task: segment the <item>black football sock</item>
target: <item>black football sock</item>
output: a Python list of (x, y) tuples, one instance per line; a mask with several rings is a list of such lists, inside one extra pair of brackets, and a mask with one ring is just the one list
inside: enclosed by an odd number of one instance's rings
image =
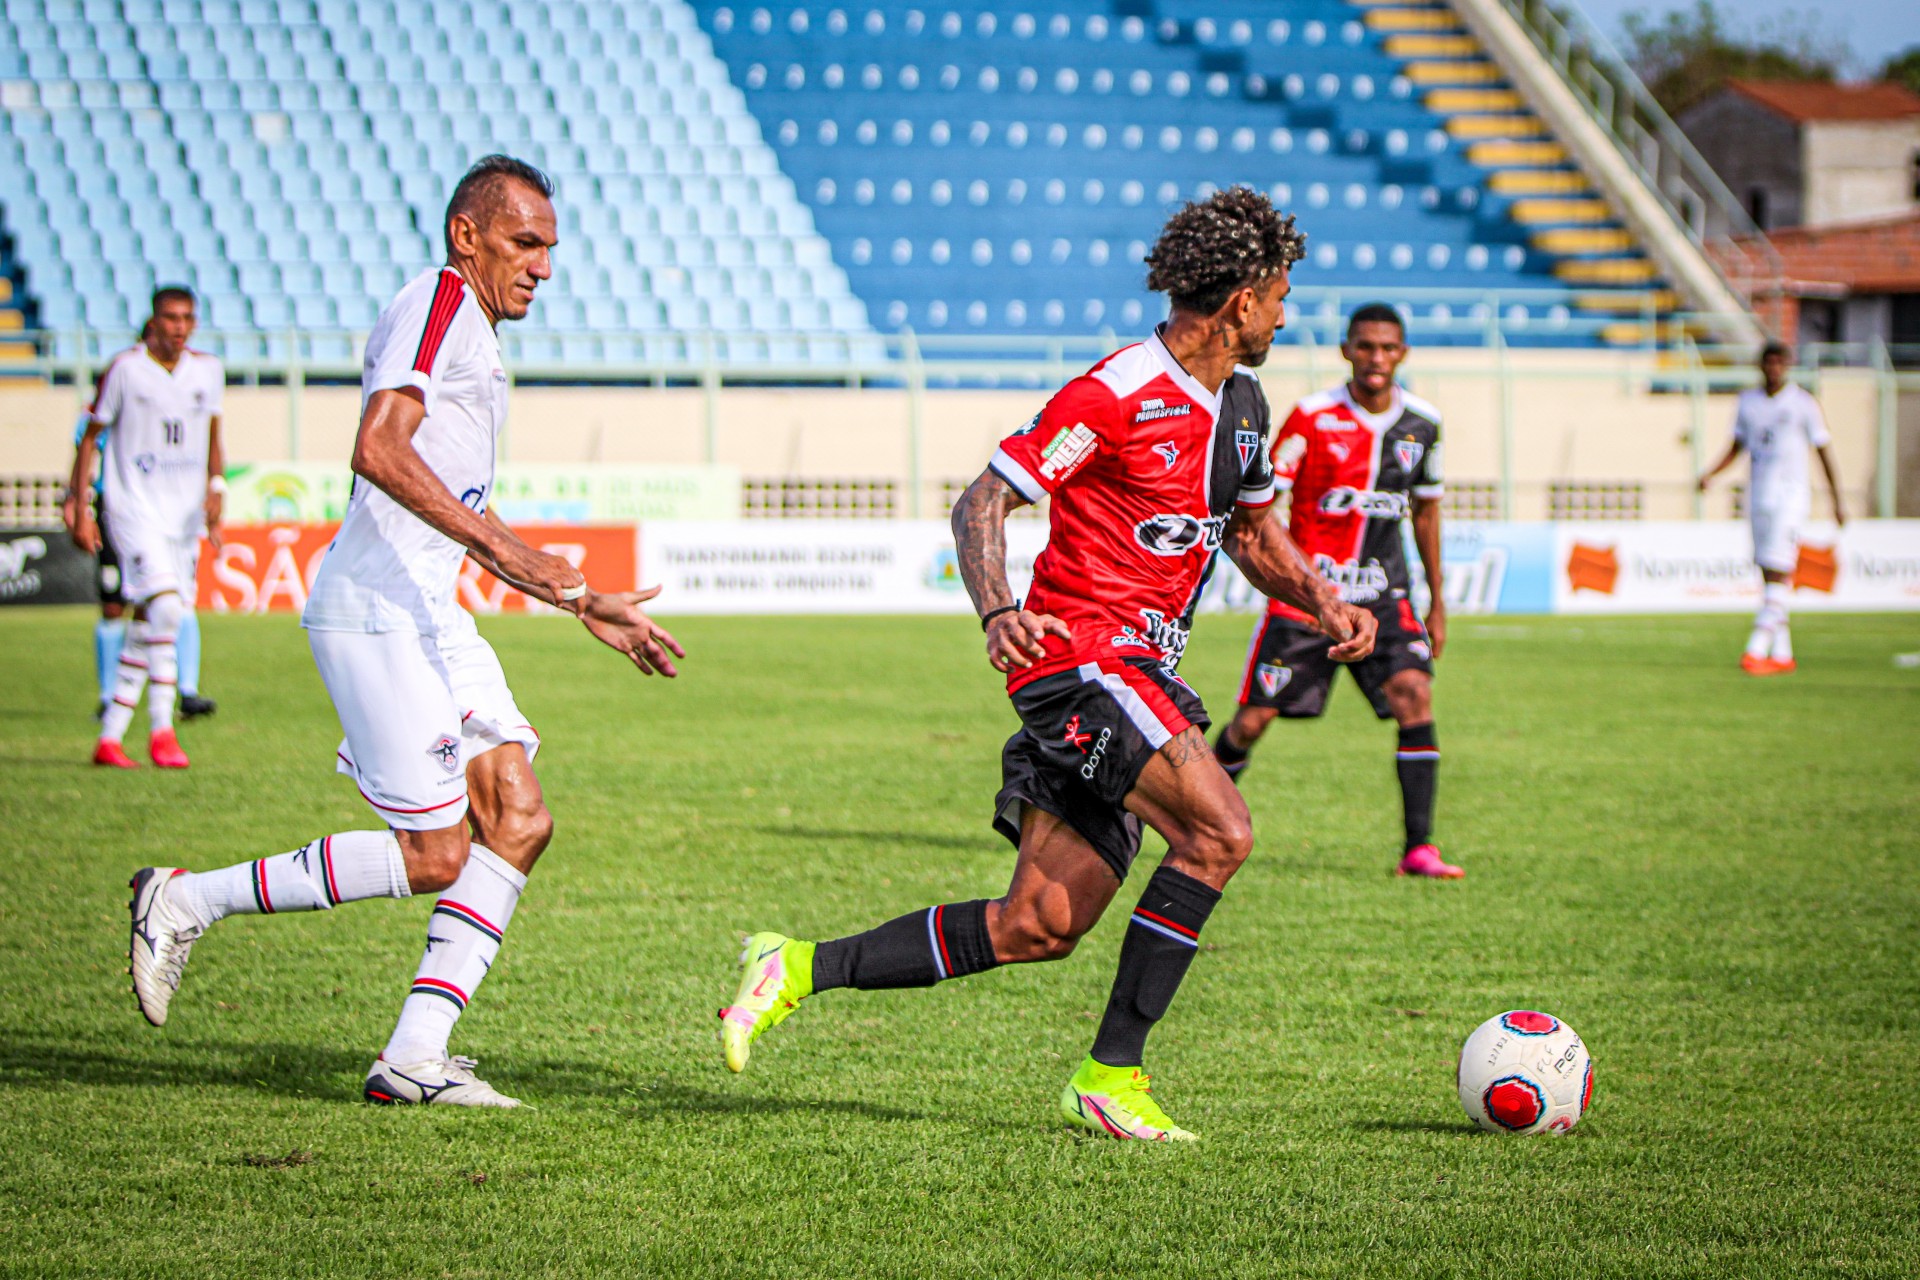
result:
[(1406, 851), (1429, 842), (1437, 789), (1437, 775), (1440, 758), (1434, 724), (1429, 723), (1400, 729), (1396, 765), (1403, 796), (1406, 843)]
[(1234, 745), (1231, 739), (1231, 722), (1218, 733), (1213, 746), (1214, 754), (1228, 776), (1237, 784), (1240, 775), (1247, 766), (1250, 748)]
[(1145, 1042), (1154, 1024), (1165, 1014), (1198, 948), (1200, 931), (1221, 893), (1183, 873), (1164, 865), (1155, 870), (1128, 925), (1109, 1002), (1091, 1051), (1094, 1060), (1106, 1066), (1141, 1066)]
[(987, 899), (935, 906), (904, 915), (863, 933), (817, 944), (813, 962), (813, 986), (816, 993), (834, 988), (883, 989), (928, 986), (946, 978), (963, 977), (998, 965), (986, 924)]

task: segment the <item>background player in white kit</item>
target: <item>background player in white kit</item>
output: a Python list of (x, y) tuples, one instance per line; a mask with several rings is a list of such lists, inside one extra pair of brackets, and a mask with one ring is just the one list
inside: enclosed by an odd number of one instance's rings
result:
[(1778, 342), (1766, 344), (1759, 361), (1764, 387), (1743, 391), (1738, 398), (1732, 438), (1725, 453), (1697, 482), (1701, 492), (1745, 450), (1752, 456), (1748, 501), (1756, 562), (1763, 576), (1763, 597), (1740, 666), (1753, 676), (1779, 674), (1795, 670), (1789, 626), (1790, 578), (1797, 564), (1800, 533), (1809, 516), (1808, 453), (1817, 452), (1828, 483), (1836, 524), (1844, 526), (1846, 518), (1827, 428), (1816, 399), (1801, 387), (1788, 383), (1792, 349)]
[[(116, 357), (103, 374), (78, 448), (68, 493), (81, 494), (90, 483), (100, 434), (111, 429), (114, 443), (103, 464), (102, 501), (113, 512), (109, 531), (119, 563), (124, 597), (135, 607), (135, 620), (122, 646), (112, 699), (104, 711), (93, 763), (123, 768), (137, 767), (121, 746), (144, 685), (148, 690), (151, 760), (160, 767), (185, 768), (189, 763), (172, 729), (178, 676), (177, 638), (194, 596), (199, 540), (207, 532), (217, 539), (225, 484), (219, 432), (225, 373), (220, 360), (186, 346), (196, 325), (195, 296), (185, 287), (164, 287), (156, 292), (145, 339)], [(86, 503), (75, 503), (71, 516), (75, 542), (91, 553), (101, 546), (99, 527)]]
[(455, 601), (459, 570), (467, 555), (531, 595), (576, 613), (599, 639), (627, 655), (645, 673), (677, 674), (670, 656), (684, 653), (637, 605), (658, 591), (596, 595), (568, 561), (527, 547), (488, 511), (497, 437), (506, 416), (506, 380), (494, 326), (526, 315), (539, 282), (550, 277), (555, 221), (548, 178), (521, 161), (491, 155), (475, 164), (454, 191), (446, 216), (447, 266), (417, 275), (382, 313), (368, 340), (363, 377), (363, 414), (352, 461), (356, 478), (346, 517), (316, 577), (303, 620), (317, 665), (346, 734), (337, 758), (389, 829), (334, 834), (293, 851), (198, 876), (168, 867), (144, 868), (133, 879), (131, 970), (141, 1010), (154, 1025), (163, 1025), (192, 941), (225, 914), (323, 909), (354, 899), (444, 890), (430, 917), (427, 949), (391, 1039), (368, 1073), (364, 1095), (373, 1102), (517, 1106), (473, 1074), (473, 1060), (450, 1056), (447, 1041), (455, 1022), (491, 966), (531, 868), (554, 830), (531, 764), (540, 739), (516, 706), (494, 652)]

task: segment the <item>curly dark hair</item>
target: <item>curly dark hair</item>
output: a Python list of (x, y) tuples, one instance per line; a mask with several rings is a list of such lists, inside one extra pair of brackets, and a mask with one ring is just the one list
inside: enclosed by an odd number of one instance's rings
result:
[(1293, 215), (1281, 215), (1264, 193), (1246, 186), (1236, 186), (1217, 192), (1204, 201), (1190, 202), (1168, 220), (1146, 262), (1149, 268), (1147, 288), (1168, 295), (1175, 308), (1207, 315), (1217, 311), (1235, 291), (1270, 278), (1304, 256), (1305, 234), (1295, 228)]

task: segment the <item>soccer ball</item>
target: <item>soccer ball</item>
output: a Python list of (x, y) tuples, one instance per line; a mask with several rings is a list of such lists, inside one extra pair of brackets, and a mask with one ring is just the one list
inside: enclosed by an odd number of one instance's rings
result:
[(1536, 1011), (1516, 1010), (1503, 1013), (1478, 1026), (1462, 1046), (1457, 1071), (1458, 1097), (1468, 1116), (1484, 1130), (1517, 1134), (1566, 1133), (1580, 1120), (1590, 1103), (1594, 1084), (1591, 1059), (1579, 1035), (1557, 1017)]

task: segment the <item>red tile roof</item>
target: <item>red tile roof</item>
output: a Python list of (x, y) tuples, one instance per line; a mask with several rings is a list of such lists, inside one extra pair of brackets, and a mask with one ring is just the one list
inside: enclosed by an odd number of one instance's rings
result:
[(1835, 84), (1808, 82), (1753, 81), (1728, 80), (1728, 87), (1794, 121), (1891, 120), (1920, 115), (1920, 95), (1892, 83)]

